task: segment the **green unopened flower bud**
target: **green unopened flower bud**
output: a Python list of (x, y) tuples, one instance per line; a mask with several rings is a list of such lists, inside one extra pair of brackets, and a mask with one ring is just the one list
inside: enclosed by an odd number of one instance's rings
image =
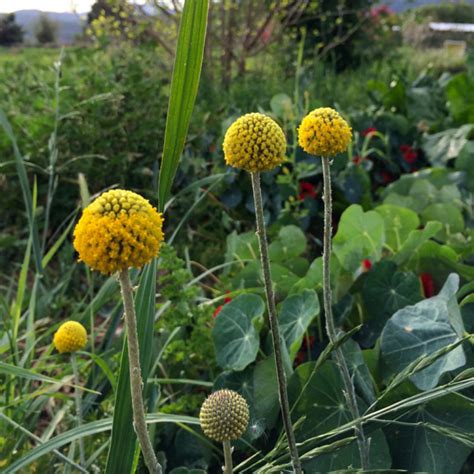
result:
[(246, 401), (241, 395), (234, 391), (225, 389), (213, 393), (205, 400), (201, 408), (200, 415), (200, 422), (204, 433), (210, 438), (220, 442), (233, 440), (241, 437), (247, 428), (249, 417), (249, 409)]

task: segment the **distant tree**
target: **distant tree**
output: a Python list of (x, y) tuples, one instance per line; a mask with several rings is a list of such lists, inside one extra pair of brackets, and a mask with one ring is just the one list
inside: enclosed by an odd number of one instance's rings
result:
[(16, 23), (15, 14), (11, 14), (3, 15), (0, 19), (0, 45), (5, 46), (10, 46), (15, 44), (22, 43), (24, 33), (20, 25)]
[(55, 22), (51, 21), (46, 14), (41, 14), (34, 28), (35, 36), (38, 43), (42, 44), (55, 43), (56, 41), (58, 26)]

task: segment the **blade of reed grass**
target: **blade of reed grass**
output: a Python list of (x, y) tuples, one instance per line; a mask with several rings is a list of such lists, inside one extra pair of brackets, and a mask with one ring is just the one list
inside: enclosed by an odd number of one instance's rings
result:
[(20, 378), (54, 384), (64, 385), (90, 393), (99, 394), (99, 392), (80, 386), (75, 385), (70, 383), (67, 383), (60, 379), (57, 379), (40, 374), (28, 369), (22, 368), (15, 365), (10, 364), (0, 361), (0, 374), (9, 375)]
[(207, 23), (208, 7), (208, 0), (191, 0), (185, 2), (180, 23), (175, 61), (173, 71), (164, 142), (163, 155), (160, 168), (158, 189), (159, 201), (159, 210), (163, 211), (171, 190), (172, 183), (178, 167), (179, 161), (184, 145), (198, 89), (203, 57)]
[[(112, 429), (113, 421), (112, 417), (85, 424), (67, 431), (32, 449), (1, 472), (4, 474), (12, 474), (21, 470), (41, 457), (51, 452), (71, 443), (76, 440), (108, 431)], [(147, 424), (158, 423), (177, 423), (189, 425), (199, 425), (199, 418), (181, 415), (165, 414), (151, 414), (147, 416)], [(124, 474), (126, 471), (121, 468), (114, 473), (119, 473)]]
[[(202, 62), (207, 21), (208, 0), (185, 1), (181, 20), (169, 102), (163, 155), (159, 179), (159, 210), (162, 211), (170, 193), (172, 182), (178, 166), (179, 160), (184, 144), (198, 88)], [(134, 455), (136, 444), (136, 438), (133, 434), (126, 339), (122, 351), (120, 372), (117, 388), (111, 444), (107, 462), (106, 473), (113, 474), (118, 472), (129, 473), (133, 468)], [(147, 381), (152, 355), (152, 350), (157, 262), (155, 260), (144, 269), (135, 303), (136, 306), (142, 375), (143, 380)]]
[(4, 130), (11, 142), (13, 148), (18, 177), (22, 191), (25, 206), (32, 240), (33, 253), (36, 267), (38, 273), (42, 275), (41, 252), (41, 247), (39, 235), (34, 213), (33, 199), (23, 158), (18, 147), (17, 142), (10, 123), (7, 118), (4, 112), (0, 109), (0, 125)]
[[(126, 337), (124, 341), (121, 357), (120, 372), (117, 385), (111, 441), (107, 462), (106, 473), (113, 474), (118, 472), (129, 473), (132, 469), (137, 440), (133, 427), (133, 418), (130, 389), (129, 368)], [(146, 266), (141, 277), (139, 287), (135, 301), (135, 306), (137, 317), (137, 328), (140, 351), (140, 361), (145, 392), (152, 355), (153, 328), (155, 309), (155, 295), (157, 264), (156, 259)]]

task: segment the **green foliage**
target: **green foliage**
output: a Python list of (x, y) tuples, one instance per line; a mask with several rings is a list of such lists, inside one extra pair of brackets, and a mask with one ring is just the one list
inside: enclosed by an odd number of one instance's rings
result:
[(239, 371), (244, 369), (255, 360), (258, 352), (259, 346), (258, 328), (261, 324), (265, 308), (263, 300), (259, 297), (255, 295), (241, 295), (220, 310), (213, 332), (213, 338), (216, 349), (216, 356), (218, 364), (224, 369), (229, 369)]
[(361, 207), (357, 205), (351, 205), (343, 214), (336, 234), (333, 243), (334, 252), (344, 269), (350, 271), (354, 271), (359, 267), (362, 260), (368, 258), (378, 261), (381, 256), (382, 247), (385, 241), (384, 225), (383, 220), (378, 213), (371, 211), (364, 213)]
[(57, 24), (50, 20), (46, 14), (41, 14), (37, 22), (34, 27), (35, 33), (35, 38), (39, 44), (50, 44), (56, 42), (56, 38), (58, 26)]
[[(339, 328), (338, 339), (354, 382), (363, 424), (371, 440), (371, 469), (381, 473), (403, 468), (409, 472), (471, 472), (473, 397), (472, 350), (474, 234), (472, 230), (473, 136), (470, 112), (472, 73), (469, 69), (449, 78), (427, 71), (415, 78), (413, 60), (396, 52), (356, 70), (339, 73), (319, 61), (302, 60), (303, 52), (286, 36), (281, 44), (270, 45), (257, 58), (247, 58), (247, 72), (223, 89), (210, 63), (199, 91), (186, 140), (173, 132), (167, 137), (176, 141), (165, 186), (177, 191), (166, 204), (166, 239), (159, 258), (141, 277), (133, 271), (142, 343), (148, 417), (155, 447), (168, 472), (217, 472), (223, 464), (219, 447), (203, 437), (198, 426), (199, 406), (211, 390), (226, 387), (239, 391), (250, 405), (250, 425), (242, 440), (234, 443), (234, 460), (239, 472), (284, 472), (290, 463), (280, 419), (275, 369), (266, 314), (248, 175), (225, 169), (221, 149), (222, 135), (232, 118), (253, 109), (271, 114), (284, 128), (288, 141), (287, 163), (280, 169), (262, 176), (272, 273), (283, 342), (293, 421), (307, 472), (353, 472), (359, 465), (353, 425), (325, 331), (322, 302), (322, 215), (320, 161), (303, 153), (296, 143), (296, 128), (302, 115), (315, 106), (336, 105), (350, 121), (355, 138), (350, 149), (332, 161), (335, 236), (332, 263), (333, 311)], [(71, 230), (80, 205), (106, 186), (122, 186), (137, 190), (156, 203), (159, 158), (163, 149), (166, 103), (170, 88), (171, 62), (160, 48), (124, 42), (119, 48), (69, 47), (54, 67), (59, 51), (33, 48), (1, 55), (0, 108), (6, 112), (0, 137), (1, 247), (0, 309), (0, 348), (3, 355), (0, 382), (2, 470), (81, 470), (74, 445), (84, 437), (88, 471), (107, 469), (107, 449), (111, 449), (109, 472), (122, 472), (124, 464), (138, 463), (127, 397), (126, 362), (120, 358), (124, 341), (117, 281), (81, 270), (70, 244)], [(78, 429), (71, 390), (76, 389), (68, 357), (56, 354), (49, 342), (60, 321), (67, 317), (84, 323), (91, 341), (78, 358), (85, 423)], [(180, 90), (195, 85), (182, 82)], [(365, 33), (379, 35), (378, 28)]]
[[(459, 341), (463, 334), (464, 330), (455, 298), (458, 279), (456, 275), (452, 275), (441, 291), (439, 296), (424, 300), (413, 306), (407, 306), (395, 312), (386, 325), (381, 336), (381, 350), (383, 359), (393, 372), (398, 373), (421, 356), (425, 357), (446, 346)], [(419, 388), (425, 390), (435, 387), (438, 383), (440, 376), (447, 371), (451, 371), (463, 366), (467, 362), (462, 347), (456, 347), (453, 351), (438, 359), (431, 365), (411, 377), (412, 382)], [(454, 302), (449, 304), (450, 299)]]
[(0, 17), (0, 46), (11, 46), (22, 42), (24, 33), (20, 25), (16, 23), (15, 18), (15, 14), (5, 14)]

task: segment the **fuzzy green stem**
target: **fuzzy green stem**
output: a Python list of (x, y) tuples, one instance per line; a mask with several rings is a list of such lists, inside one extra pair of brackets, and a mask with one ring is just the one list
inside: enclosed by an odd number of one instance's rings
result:
[(223, 447), (225, 463), (224, 466), (224, 474), (233, 474), (232, 453), (232, 451), (230, 441), (223, 441)]
[[(73, 372), (75, 388), (74, 389), (74, 396), (76, 408), (77, 424), (79, 428), (82, 424), (82, 418), (83, 420), (82, 411), (82, 396), (80, 390), (76, 387), (80, 386), (79, 372), (75, 353), (71, 353), (71, 363)], [(79, 445), (80, 463), (81, 467), (85, 465), (85, 458), (84, 443), (83, 438), (79, 438)]]
[[(322, 157), (323, 178), (324, 186), (323, 190), (324, 210), (324, 232), (323, 255), (323, 289), (324, 305), (326, 324), (326, 330), (331, 343), (335, 345), (337, 337), (335, 325), (332, 312), (332, 293), (330, 279), (330, 261), (332, 242), (332, 206), (330, 164), (328, 157)], [(355, 391), (354, 384), (341, 348), (337, 347), (335, 350), (336, 361), (342, 377), (345, 389), (344, 393), (349, 409), (354, 420), (359, 419), (360, 417)], [(365, 436), (362, 423), (358, 422), (354, 428), (357, 440), (362, 469), (369, 470), (369, 446)]]
[(280, 405), (281, 409), (283, 423), (288, 442), (293, 468), (296, 474), (302, 473), (295, 437), (291, 420), (289, 406), (287, 391), (286, 376), (283, 365), (282, 357), (281, 340), (276, 309), (275, 299), (272, 287), (272, 283), (266, 231), (264, 220), (263, 207), (259, 172), (251, 173), (251, 177), (255, 208), (257, 233), (259, 244), (262, 269), (266, 296), (268, 309), (268, 316), (273, 345)]
[(162, 474), (162, 468), (156, 458), (148, 432), (146, 423), (144, 405), (142, 395), (142, 389), (143, 385), (141, 373), (136, 319), (131, 282), (129, 276), (128, 270), (125, 269), (119, 272), (119, 278), (124, 307), (124, 313), (127, 332), (127, 340), (129, 364), (130, 376), (130, 384), (133, 414), (134, 423), (134, 427), (142, 452), (146, 466), (151, 474)]

